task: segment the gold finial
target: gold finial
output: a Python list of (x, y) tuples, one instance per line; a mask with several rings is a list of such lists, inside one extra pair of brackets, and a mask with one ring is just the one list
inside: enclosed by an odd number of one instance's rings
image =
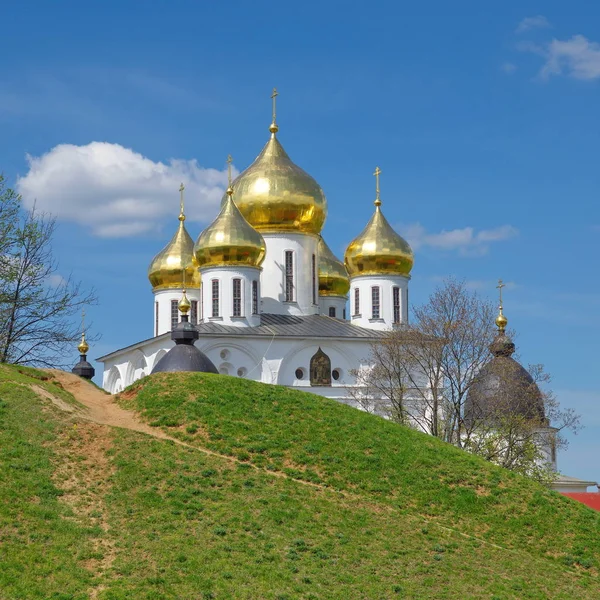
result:
[(377, 166), (375, 170), (374, 175), (376, 178), (376, 199), (374, 203), (378, 208), (381, 204), (380, 195), (380, 190), (379, 177), (382, 172), (378, 166)]
[(498, 332), (503, 335), (505, 332), (508, 320), (503, 313), (503, 308), (502, 289), (506, 286), (500, 278), (496, 287), (499, 291), (499, 312), (496, 318), (495, 323), (498, 328)]
[(181, 222), (185, 221), (184, 208), (184, 193), (185, 187), (183, 183), (182, 182), (179, 189), (180, 195), (180, 213), (179, 217), (178, 217)]
[(82, 355), (86, 355), (89, 349), (89, 346), (85, 338), (85, 309), (82, 309), (82, 327), (81, 325), (82, 333), (81, 341), (78, 346), (78, 350)]
[(273, 90), (271, 97), (272, 101), (272, 122), (269, 128), (270, 132), (274, 134), (279, 130), (279, 128), (276, 123), (276, 97), (279, 95), (275, 87)]
[(227, 195), (231, 197), (233, 195), (232, 178), (232, 172), (231, 165), (233, 160), (231, 155), (229, 154), (227, 158), (228, 168), (228, 187), (226, 191)]
[(187, 297), (185, 288), (182, 292), (182, 297), (179, 302), (178, 304), (178, 308), (181, 313), (185, 315), (188, 313), (191, 307), (191, 303)]

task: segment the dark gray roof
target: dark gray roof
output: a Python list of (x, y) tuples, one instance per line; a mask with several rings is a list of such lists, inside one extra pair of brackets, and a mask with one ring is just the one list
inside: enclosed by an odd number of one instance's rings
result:
[(297, 316), (262, 313), (261, 318), (261, 324), (256, 327), (238, 327), (221, 324), (215, 321), (211, 321), (199, 324), (197, 328), (200, 335), (217, 335), (256, 336), (296, 338), (314, 337), (319, 338), (341, 338), (370, 340), (382, 338), (386, 333), (356, 326), (346, 321), (322, 315)]
[[(372, 341), (384, 338), (387, 332), (368, 329), (351, 324), (350, 322), (322, 315), (297, 316), (262, 313), (261, 318), (261, 324), (256, 327), (239, 327), (221, 324), (217, 321), (202, 323), (196, 326), (200, 336), (212, 337), (229, 336), (254, 337), (313, 338), (321, 339), (325, 338), (340, 339), (338, 338)], [(137, 347), (155, 339), (169, 338), (170, 333), (166, 333), (156, 338), (150, 338), (125, 347), (98, 358), (97, 361), (102, 361), (115, 353)]]

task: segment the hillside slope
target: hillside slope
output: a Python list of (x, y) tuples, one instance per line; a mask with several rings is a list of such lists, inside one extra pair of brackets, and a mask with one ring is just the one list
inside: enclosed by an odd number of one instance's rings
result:
[[(186, 446), (123, 427), (146, 429), (133, 415), (115, 427), (87, 420), (92, 414), (74, 400), (55, 377), (42, 381), (38, 372), (0, 368), (0, 598), (104, 598), (273, 598), (595, 598), (599, 597), (600, 518), (593, 511), (430, 438), (316, 396), (227, 377), (195, 374), (150, 376), (121, 395), (121, 406), (137, 411), (159, 435), (178, 438)], [(85, 405), (85, 384), (74, 391)]]

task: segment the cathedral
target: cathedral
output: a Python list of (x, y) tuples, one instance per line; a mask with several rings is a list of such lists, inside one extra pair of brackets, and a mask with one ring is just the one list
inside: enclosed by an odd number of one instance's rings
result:
[[(289, 157), (278, 138), (274, 92), (270, 137), (255, 161), (232, 182), (230, 156), (228, 160), (229, 182), (218, 216), (193, 240), (185, 226), (184, 185), (180, 187), (181, 201), (178, 227), (169, 243), (151, 260), (148, 275), (154, 297), (152, 336), (97, 359), (104, 365), (102, 385), (111, 394), (117, 393), (140, 378), (157, 371), (184, 370), (204, 371), (308, 390), (319, 395), (357, 406), (348, 389), (357, 385), (352, 371), (371, 367), (371, 344), (408, 321), (408, 285), (414, 258), (409, 244), (393, 230), (382, 212), (379, 184), (380, 168), (375, 168), (376, 190), (373, 215), (364, 228), (347, 246), (343, 262), (334, 255), (321, 234), (327, 215), (327, 200), (319, 184)], [(465, 421), (480, 412), (492, 414), (507, 396), (509, 410), (538, 423), (543, 462), (556, 469), (555, 431), (546, 419), (539, 389), (522, 366), (511, 358), (515, 345), (505, 335), (506, 322), (501, 303), (497, 320), (498, 336), (490, 348), (494, 358), (480, 371), (465, 406)], [(596, 483), (559, 475), (552, 487), (562, 492), (582, 492)], [(73, 371), (89, 379), (94, 373), (86, 358), (88, 347), (83, 336), (80, 346), (80, 361)], [(520, 404), (513, 399), (524, 395), (514, 389), (532, 391)]]
[[(99, 358), (104, 367), (102, 387), (114, 394), (150, 372), (175, 344), (170, 335), (183, 320), (195, 326), (198, 333), (197, 347), (213, 364), (219, 373), (274, 384), (302, 388), (329, 398), (349, 402), (347, 387), (353, 385), (352, 370), (368, 365), (371, 344), (408, 319), (408, 287), (414, 254), (406, 241), (392, 229), (382, 212), (379, 185), (380, 168), (375, 169), (376, 191), (373, 215), (362, 231), (347, 246), (343, 262), (333, 254), (321, 234), (327, 215), (327, 200), (318, 182), (291, 160), (278, 138), (274, 96), (270, 137), (255, 161), (232, 182), (229, 157), (229, 185), (216, 218), (194, 241), (186, 229), (182, 183), (179, 223), (171, 242), (150, 262), (148, 274), (154, 297), (153, 336)], [(183, 295), (187, 298), (185, 311), (183, 315), (180, 304)]]

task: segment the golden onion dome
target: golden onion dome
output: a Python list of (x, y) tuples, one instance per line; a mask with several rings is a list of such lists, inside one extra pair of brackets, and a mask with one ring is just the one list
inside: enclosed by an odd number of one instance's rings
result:
[[(189, 289), (200, 289), (200, 275), (193, 251), (194, 243), (184, 226), (185, 216), (183, 210), (183, 197), (179, 221), (179, 228), (171, 240), (162, 251), (157, 254), (151, 263), (148, 272), (148, 277), (153, 287), (153, 291), (188, 288)], [(183, 195), (183, 184), (180, 190)]]
[(233, 190), (230, 184), (227, 190), (225, 202), (218, 216), (199, 236), (194, 247), (195, 258), (199, 267), (229, 266), (234, 265), (259, 267), (265, 258), (266, 248), (264, 238), (246, 220), (233, 201)]
[(82, 333), (81, 341), (77, 347), (80, 354), (85, 355), (87, 354), (89, 350), (89, 346), (85, 338), (85, 333)]
[[(316, 181), (302, 169), (294, 164), (276, 137), (278, 127), (275, 122), (275, 108), (273, 114), (273, 121), (269, 129), (271, 133), (270, 139), (253, 163), (237, 177), (233, 184), (235, 190), (234, 201), (246, 220), (259, 232), (293, 232), (319, 234), (323, 226), (327, 215), (327, 201), (322, 189)], [(274, 89), (273, 101), (277, 94)]]
[(350, 243), (345, 252), (345, 266), (350, 276), (388, 274), (408, 276), (413, 266), (414, 258), (412, 250), (408, 242), (395, 232), (384, 216), (381, 210), (381, 201), (379, 197), (379, 176), (381, 172), (378, 167), (375, 172), (377, 179), (377, 194), (375, 202), (375, 212), (361, 234)]
[(336, 258), (322, 237), (320, 237), (318, 247), (319, 264), (318, 267), (319, 295), (324, 296), (345, 296), (349, 293), (350, 285), (349, 276), (343, 263)]
[(186, 290), (184, 288), (182, 295), (182, 296), (178, 304), (179, 313), (180, 312), (184, 315), (188, 313), (191, 307), (191, 304), (186, 294)]

